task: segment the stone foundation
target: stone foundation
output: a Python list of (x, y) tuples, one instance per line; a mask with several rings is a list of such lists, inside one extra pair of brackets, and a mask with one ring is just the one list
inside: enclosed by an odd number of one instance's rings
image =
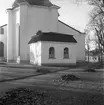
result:
[(62, 67), (66, 67), (75, 66), (77, 64), (73, 63), (42, 63), (41, 66), (49, 66)]
[(20, 60), (20, 64), (30, 64), (30, 61), (28, 60)]

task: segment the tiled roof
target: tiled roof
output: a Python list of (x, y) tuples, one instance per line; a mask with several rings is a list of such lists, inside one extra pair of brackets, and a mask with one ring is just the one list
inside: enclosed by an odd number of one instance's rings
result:
[(55, 6), (48, 0), (15, 0), (12, 6), (14, 8), (18, 7), (19, 6), (18, 3), (26, 2), (31, 5), (37, 5), (42, 6), (46, 6), (50, 7), (51, 6)]
[(59, 42), (70, 42), (68, 43), (72, 42), (70, 43), (76, 43), (78, 42), (74, 39), (73, 35), (64, 34), (60, 33), (52, 32), (39, 32), (38, 34), (32, 37), (28, 44), (34, 43), (40, 41), (46, 41)]

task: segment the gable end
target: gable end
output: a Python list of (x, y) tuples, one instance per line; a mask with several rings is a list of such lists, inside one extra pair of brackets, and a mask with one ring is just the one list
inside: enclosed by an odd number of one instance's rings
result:
[(75, 31), (76, 31), (81, 34), (83, 33), (78, 30), (74, 28), (63, 22), (59, 20), (58, 19), (59, 22), (72, 29)]

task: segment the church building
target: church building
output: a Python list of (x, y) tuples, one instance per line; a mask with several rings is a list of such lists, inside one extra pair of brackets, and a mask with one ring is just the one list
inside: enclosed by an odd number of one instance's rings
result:
[(15, 0), (12, 6), (12, 8), (7, 8), (8, 23), (0, 27), (0, 59), (4, 60), (8, 62), (21, 63), (27, 63), (39, 65), (65, 65), (76, 64), (77, 61), (84, 61), (85, 59), (85, 39), (84, 34), (68, 25), (58, 19), (59, 15), (58, 10), (60, 7), (51, 3), (49, 0)]

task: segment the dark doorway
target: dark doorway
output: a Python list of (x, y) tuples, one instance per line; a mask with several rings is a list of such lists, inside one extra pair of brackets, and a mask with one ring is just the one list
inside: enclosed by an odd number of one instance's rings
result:
[(0, 42), (0, 57), (4, 57), (4, 43), (2, 42)]

